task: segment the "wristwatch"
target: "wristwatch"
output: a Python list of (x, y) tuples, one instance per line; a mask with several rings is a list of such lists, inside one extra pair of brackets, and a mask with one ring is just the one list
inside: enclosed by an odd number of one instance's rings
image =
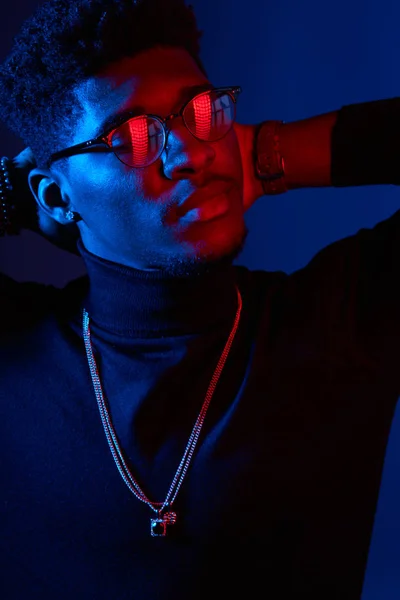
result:
[(264, 192), (269, 195), (274, 194), (280, 194), (286, 192), (288, 189), (285, 182), (284, 160), (280, 152), (280, 145), (279, 130), (284, 121), (273, 120), (262, 122), (256, 133), (255, 144), (255, 165), (257, 176), (261, 179)]

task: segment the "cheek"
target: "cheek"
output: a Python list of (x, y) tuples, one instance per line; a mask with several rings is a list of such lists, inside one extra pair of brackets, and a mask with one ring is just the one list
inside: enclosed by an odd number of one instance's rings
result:
[(135, 185), (138, 195), (145, 199), (150, 203), (159, 203), (165, 193), (171, 186), (171, 182), (167, 181), (161, 170), (161, 161), (159, 160), (144, 169), (137, 170), (135, 174)]
[(139, 203), (142, 195), (142, 183), (137, 171), (125, 169), (124, 165), (114, 164), (115, 160), (111, 165), (100, 165), (98, 160), (96, 164), (91, 161), (87, 161), (78, 168), (71, 172), (69, 179), (71, 192), (70, 197), (77, 211), (83, 216), (95, 218), (97, 213), (113, 215), (119, 213), (122, 217), (135, 203), (136, 199)]
[(230, 174), (238, 183), (242, 183), (243, 179), (243, 172), (240, 149), (237, 137), (235, 131), (232, 129), (223, 139), (219, 141), (217, 147), (216, 158), (218, 165), (226, 174)]
[(108, 168), (90, 165), (86, 163), (85, 167), (75, 171), (70, 179), (71, 195), (75, 209), (81, 216), (87, 228), (95, 232), (111, 235), (110, 231), (122, 236), (134, 234), (135, 239), (141, 239), (150, 232), (158, 236), (162, 227), (162, 218), (163, 212), (160, 202), (162, 191), (159, 182), (163, 182), (157, 174), (157, 166), (154, 173), (153, 165), (145, 169), (132, 169), (114, 164)]

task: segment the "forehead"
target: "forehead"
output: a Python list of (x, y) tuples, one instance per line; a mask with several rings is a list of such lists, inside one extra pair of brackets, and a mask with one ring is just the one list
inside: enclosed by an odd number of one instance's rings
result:
[(75, 95), (82, 110), (82, 117), (79, 121), (77, 135), (89, 135), (98, 127), (100, 122), (120, 112), (131, 109), (141, 108), (146, 112), (155, 112), (161, 114), (168, 114), (176, 109), (178, 104), (183, 102), (182, 92), (208, 82), (206, 77), (186, 50), (178, 48), (157, 47), (144, 51), (133, 57), (128, 57), (110, 65), (96, 76), (90, 78), (75, 88)]

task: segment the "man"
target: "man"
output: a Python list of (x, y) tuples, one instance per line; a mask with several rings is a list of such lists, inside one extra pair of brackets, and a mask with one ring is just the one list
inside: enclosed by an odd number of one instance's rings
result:
[[(235, 597), (355, 599), (360, 596), (386, 444), (399, 389), (396, 352), (399, 329), (398, 240), (399, 216), (321, 251), (303, 270), (293, 274), (256, 272), (231, 265), (246, 241), (245, 210), (264, 194), (304, 186), (395, 182), (389, 124), (398, 109), (396, 100), (355, 106), (295, 124), (266, 123), (260, 128), (234, 124), (240, 87), (213, 88), (198, 57), (198, 33), (193, 14), (181, 1), (50, 1), (26, 24), (0, 74), (2, 116), (29, 148), (12, 162), (2, 160), (2, 229), (14, 234), (22, 227), (38, 228), (32, 208), (36, 199), (41, 232), (63, 246), (78, 247), (89, 275), (60, 290), (2, 279), (1, 407), (2, 555), (1, 597), (10, 600), (26, 598), (166, 599)], [(370, 154), (381, 135), (382, 154)]]

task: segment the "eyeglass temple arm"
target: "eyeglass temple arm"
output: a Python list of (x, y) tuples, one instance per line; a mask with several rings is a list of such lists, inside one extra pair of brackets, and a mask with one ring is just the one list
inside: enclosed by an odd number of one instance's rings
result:
[(94, 145), (102, 144), (106, 144), (106, 140), (105, 140), (104, 136), (100, 136), (100, 137), (84, 142), (77, 144), (57, 152), (51, 155), (50, 160), (52, 162), (59, 159), (71, 156), (75, 154), (80, 150), (85, 150), (90, 147)]
[(223, 89), (230, 90), (233, 95), (235, 101), (237, 100), (237, 96), (242, 92), (242, 90), (241, 86), (233, 86), (226, 88), (221, 88)]

